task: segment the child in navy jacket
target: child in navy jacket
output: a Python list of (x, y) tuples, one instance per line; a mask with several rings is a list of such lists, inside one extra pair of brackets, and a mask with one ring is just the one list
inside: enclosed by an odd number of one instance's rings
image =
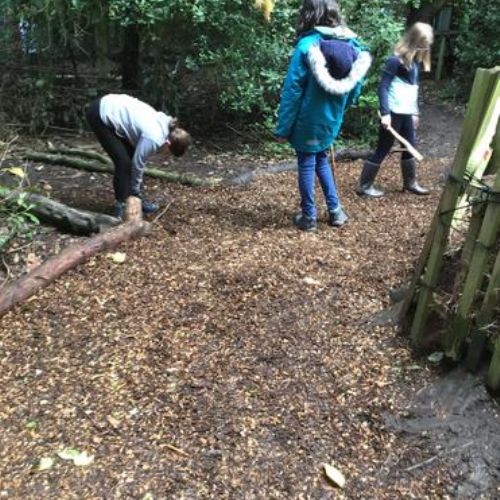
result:
[[(420, 63), (426, 72), (430, 70), (430, 50), (433, 40), (433, 31), (430, 25), (423, 23), (416, 23), (408, 29), (404, 36), (396, 46), (394, 55), (388, 58), (383, 69), (381, 81), (379, 87), (379, 107), (381, 119), (377, 149), (365, 163), (361, 174), (357, 191), (360, 196), (369, 197), (378, 197), (383, 196), (383, 192), (374, 186), (374, 181), (382, 162), (389, 152), (394, 142), (394, 136), (387, 130), (390, 125), (411, 144), (415, 146), (415, 129), (418, 125), (419, 117), (418, 98)], [(423, 188), (416, 182), (416, 161), (409, 152), (402, 152), (401, 165), (404, 190), (419, 195), (427, 195), (430, 191)]]

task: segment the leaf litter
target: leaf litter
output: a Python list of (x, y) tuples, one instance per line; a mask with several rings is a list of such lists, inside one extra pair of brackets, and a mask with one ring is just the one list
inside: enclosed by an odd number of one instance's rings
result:
[[(430, 198), (402, 194), (395, 160), (389, 160), (380, 175), (388, 195), (372, 203), (353, 194), (361, 162), (340, 164), (336, 171), (341, 198), (351, 220), (338, 231), (328, 226), (325, 212), (321, 214), (318, 234), (303, 234), (290, 225), (298, 203), (295, 173), (260, 176), (248, 187), (195, 188), (154, 182), (148, 192), (169, 198), (173, 204), (148, 237), (121, 245), (127, 261), (117, 266), (105, 255), (73, 270), (37, 296), (2, 318), (0, 341), (0, 417), (3, 429), (0, 450), (0, 491), (4, 496), (30, 498), (72, 495), (79, 498), (116, 497), (193, 498), (330, 498), (333, 490), (322, 472), (322, 464), (335, 463), (349, 480), (343, 491), (347, 496), (371, 498), (443, 497), (452, 479), (444, 458), (412, 473), (403, 472), (404, 438), (385, 427), (382, 414), (403, 412), (410, 395), (435, 376), (428, 365), (416, 371), (412, 352), (390, 324), (365, 326), (361, 320), (389, 306), (388, 289), (408, 277), (420, 251), (439, 196), (440, 173), (448, 166), (446, 160), (425, 161), (421, 168), (422, 182), (435, 188)], [(68, 442), (80, 443), (88, 458), (99, 455), (99, 467), (54, 467), (41, 475), (27, 475), (33, 456), (48, 456)], [(36, 435), (23, 427), (32, 419), (38, 423)], [(416, 453), (425, 456), (425, 439)]]

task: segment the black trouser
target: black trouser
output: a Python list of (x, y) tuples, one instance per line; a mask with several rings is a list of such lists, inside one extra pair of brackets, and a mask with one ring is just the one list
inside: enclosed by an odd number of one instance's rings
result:
[(113, 182), (114, 191), (116, 200), (120, 202), (124, 202), (130, 194), (132, 162), (132, 158), (134, 154), (134, 147), (125, 139), (121, 138), (115, 133), (113, 129), (105, 125), (101, 119), (99, 111), (101, 98), (99, 98), (90, 103), (86, 113), (86, 118), (89, 124), (103, 148), (111, 158), (115, 167)]
[[(415, 146), (415, 134), (412, 115), (406, 115), (391, 113), (391, 125), (403, 138), (407, 139), (411, 145)], [(370, 162), (375, 164), (380, 165), (390, 151), (395, 140), (394, 136), (386, 129), (380, 126), (379, 131), (379, 135), (377, 149), (369, 159)], [(406, 149), (402, 154), (402, 160), (409, 159), (413, 157)]]

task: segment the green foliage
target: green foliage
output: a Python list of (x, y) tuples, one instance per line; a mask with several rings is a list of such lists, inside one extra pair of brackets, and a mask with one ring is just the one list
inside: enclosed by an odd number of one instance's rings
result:
[(363, 137), (376, 139), (378, 98), (377, 89), (383, 64), (388, 56), (392, 54), (394, 46), (404, 29), (404, 16), (397, 10), (401, 4), (379, 0), (368, 2), (357, 0), (348, 0), (342, 3), (343, 14), (348, 24), (358, 35), (361, 41), (369, 47), (373, 60), (372, 66), (365, 82), (365, 86), (357, 107), (351, 109), (347, 111), (343, 132), (345, 136), (358, 138)]
[[(0, 63), (4, 71), (0, 77), (0, 119), (29, 124), (31, 131), (44, 131), (48, 126), (83, 127), (84, 106), (97, 95), (122, 90), (120, 76), (124, 74), (124, 61), (140, 68), (136, 94), (152, 104), (179, 116), (187, 127), (198, 131), (224, 129), (229, 122), (233, 128), (256, 122), (265, 124), (265, 130), (272, 130), (281, 87), (295, 40), (295, 23), (302, 0), (278, 0), (269, 23), (252, 0), (0, 0), (2, 28), (0, 32)], [(437, 3), (429, 0), (398, 2), (391, 0), (343, 0), (340, 4), (345, 21), (369, 48), (374, 58), (359, 105), (348, 112), (344, 127), (345, 137), (375, 136), (377, 89), (382, 65), (403, 30), (409, 10), (429, 7)], [(498, 65), (499, 47), (495, 30), (500, 21), (499, 4), (492, 0), (460, 0), (460, 7), (454, 14), (462, 17), (456, 52), (458, 70), (464, 82), (469, 82), (470, 67)], [(37, 49), (29, 55), (18, 31), (21, 18), (29, 22), (29, 38)], [(138, 35), (138, 60), (124, 49), (131, 29)]]
[[(255, 120), (273, 113), (276, 105), (294, 38), (294, 20), (300, 2), (296, 0), (285, 0), (278, 2), (270, 23), (265, 22), (261, 12), (255, 9), (251, 0), (202, 0), (195, 2), (171, 0), (166, 17), (149, 35), (146, 44), (150, 53), (155, 53), (157, 39), (170, 48), (169, 53), (161, 53), (155, 57), (152, 74), (145, 82), (148, 95), (156, 95), (154, 101), (169, 108), (191, 122), (202, 123), (212, 128), (215, 121), (244, 119)], [(168, 89), (167, 95), (161, 96), (162, 89)], [(177, 100), (173, 103), (170, 95), (177, 95)], [(157, 86), (158, 77), (164, 85)]]
[(0, 198), (0, 219), (2, 228), (0, 232), (0, 252), (14, 236), (19, 235), (29, 238), (33, 237), (33, 227), (39, 224), (39, 220), (32, 212), (34, 205), (27, 200), (28, 195), (26, 192), (22, 192), (13, 198), (14, 202), (5, 198)]
[(462, 16), (459, 28), (459, 35), (455, 45), (455, 49), (457, 77), (463, 85), (464, 94), (467, 95), (473, 80), (471, 76), (477, 68), (492, 68), (500, 63), (500, 38), (498, 34), (498, 27), (500, 23), (500, 3), (496, 0), (467, 0), (463, 3)]

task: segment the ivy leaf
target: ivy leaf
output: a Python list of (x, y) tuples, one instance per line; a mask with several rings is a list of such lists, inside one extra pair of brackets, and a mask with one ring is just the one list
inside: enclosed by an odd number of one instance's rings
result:
[(33, 431), (37, 429), (38, 425), (37, 421), (33, 420), (31, 420), (27, 422), (25, 426), (27, 430), (33, 430)]

